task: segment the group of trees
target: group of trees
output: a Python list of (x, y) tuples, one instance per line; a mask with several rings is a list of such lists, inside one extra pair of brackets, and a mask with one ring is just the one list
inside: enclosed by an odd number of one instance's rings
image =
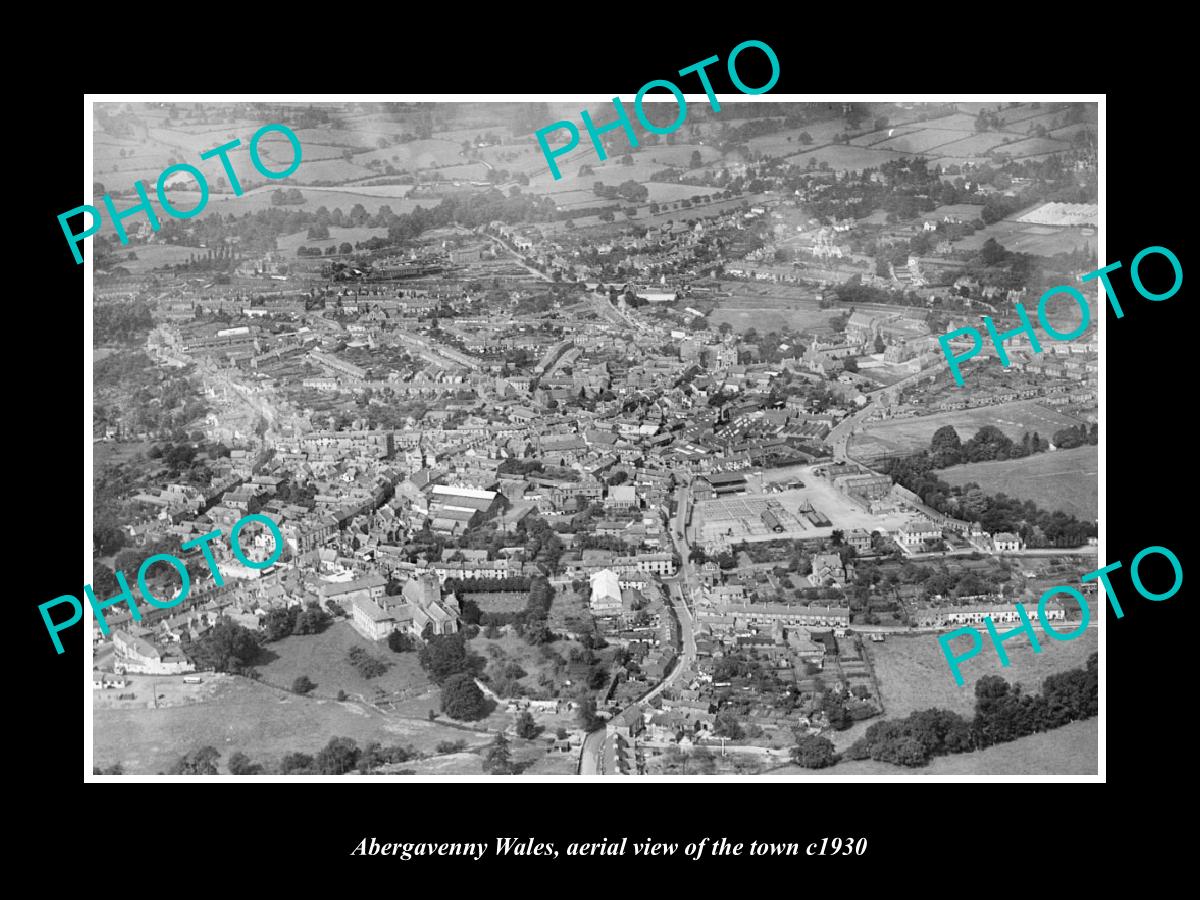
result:
[(1035, 453), (1049, 451), (1050, 444), (1035, 431), (1032, 436), (1026, 431), (1020, 443), (1015, 442), (995, 425), (984, 425), (964, 444), (953, 426), (947, 425), (939, 428), (932, 437), (928, 453), (929, 459), (934, 468), (944, 468), (958, 464), (994, 460), (1001, 460), (1022, 458)]
[(227, 619), (222, 619), (199, 638), (183, 646), (184, 652), (197, 668), (245, 675), (260, 654), (259, 634)]
[(419, 661), (423, 669), (433, 682), (440, 685), (453, 675), (466, 674), (475, 677), (484, 669), (487, 661), (467, 647), (465, 635), (460, 632), (447, 635), (431, 635), (425, 641), (419, 652)]
[(1099, 443), (1098, 423), (1093, 423), (1091, 427), (1081, 424), (1056, 431), (1053, 436), (1053, 444), (1059, 449), (1072, 449), (1086, 444), (1095, 445)]
[(1098, 711), (1098, 654), (1092, 653), (1084, 668), (1075, 668), (1046, 678), (1039, 693), (1026, 695), (1019, 685), (1014, 685), (995, 675), (984, 676), (975, 684), (976, 708), (973, 720), (940, 708), (915, 712), (904, 718), (876, 723), (845, 752), (848, 759), (873, 759), (909, 767), (924, 766), (935, 756), (973, 751), (1095, 716)]
[(593, 193), (599, 197), (612, 200), (621, 200), (632, 203), (640, 203), (647, 199), (649, 192), (645, 186), (633, 180), (627, 180), (616, 186), (606, 185), (598, 180), (593, 186)]
[(322, 609), (316, 601), (311, 601), (306, 607), (294, 606), (272, 608), (263, 618), (260, 626), (264, 641), (271, 642), (279, 640), (290, 635), (304, 635), (321, 633), (331, 623), (332, 617), (328, 612)]
[(1046, 512), (1030, 500), (1022, 501), (1002, 493), (994, 495), (986, 494), (973, 482), (954, 487), (941, 479), (932, 471), (935, 467), (927, 452), (909, 458), (882, 461), (880, 468), (897, 482), (920, 497), (923, 503), (944, 514), (977, 522), (990, 533), (1005, 532), (1019, 533), (1028, 547), (1077, 547), (1086, 544), (1087, 538), (1096, 536), (1098, 531), (1095, 523), (1084, 522), (1062, 511)]
[(385, 673), (389, 667), (388, 663), (373, 656), (360, 647), (354, 646), (348, 651), (347, 660), (363, 678), (369, 679), (377, 677)]
[(95, 303), (93, 309), (93, 342), (97, 347), (114, 345), (137, 346), (144, 344), (147, 336), (154, 326), (150, 305), (142, 300), (136, 299), (127, 301), (107, 301)]

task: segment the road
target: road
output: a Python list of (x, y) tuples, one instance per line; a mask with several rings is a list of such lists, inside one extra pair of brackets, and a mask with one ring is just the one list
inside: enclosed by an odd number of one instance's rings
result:
[(681, 585), (677, 580), (669, 583), (668, 588), (671, 595), (672, 605), (680, 624), (682, 647), (682, 652), (668, 676), (641, 699), (640, 703), (648, 703), (665, 690), (673, 685), (686, 673), (690, 673), (696, 657), (696, 647), (692, 616), (687, 606)]
[(578, 774), (595, 776), (604, 774), (602, 770), (602, 754), (606, 731), (604, 727), (588, 734), (585, 738), (582, 746), (579, 770)]
[(526, 264), (522, 257), (501, 240), (489, 234), (485, 235), (504, 250), (508, 254), (513, 257), (516, 262), (532, 274), (544, 281), (552, 283), (554, 282), (553, 278), (545, 273), (541, 272)]

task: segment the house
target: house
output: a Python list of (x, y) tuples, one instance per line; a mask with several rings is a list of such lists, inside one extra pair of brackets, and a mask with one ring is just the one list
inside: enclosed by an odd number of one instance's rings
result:
[(114, 631), (113, 636), (113, 643), (116, 656), (113, 667), (117, 674), (131, 673), (150, 674), (178, 674), (195, 671), (195, 666), (185, 658), (173, 652), (165, 652), (156, 645), (143, 638), (135, 636), (123, 631)]
[(993, 538), (993, 543), (994, 547), (997, 552), (1015, 552), (1021, 550), (1021, 542), (1018, 536), (1014, 534), (1006, 532), (996, 534)]
[(896, 539), (902, 548), (920, 548), (926, 540), (934, 540), (942, 537), (941, 529), (927, 521), (908, 522), (896, 532)]
[(618, 735), (631, 740), (642, 731), (644, 727), (643, 715), (641, 706), (635, 704), (610, 719), (605, 727), (609, 736)]
[(862, 529), (853, 529), (845, 535), (845, 542), (855, 550), (857, 554), (862, 554), (870, 552), (872, 548), (872, 539), (871, 534)]
[(129, 680), (119, 675), (99, 672), (93, 672), (92, 680), (94, 689), (118, 689), (126, 687), (130, 684)]

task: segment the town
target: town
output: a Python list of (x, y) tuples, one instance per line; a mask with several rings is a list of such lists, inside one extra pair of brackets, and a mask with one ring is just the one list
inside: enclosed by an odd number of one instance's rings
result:
[[(967, 387), (952, 378), (937, 337), (986, 315), (1011, 330), (1020, 305), (1097, 268), (1097, 107), (1095, 103), (726, 103), (663, 135), (640, 124), (596, 131), (608, 152), (554, 178), (531, 133), (570, 112), (570, 103), (103, 103), (95, 106), (95, 197), (108, 194), (268, 122), (287, 130), (227, 153), (210, 173), (204, 216), (124, 219), (122, 235), (94, 234), (93, 593), (102, 601), (154, 554), (180, 555), (191, 578), (186, 600), (168, 609), (109, 605), (93, 632), (94, 771), (98, 774), (543, 775), (876, 774), (955, 764), (982, 775), (1002, 753), (1039, 772), (1029, 741), (1070, 740), (1096, 750), (1096, 625), (1048, 649), (1008, 641), (1012, 669), (976, 659), (961, 689), (948, 677), (936, 634), (967, 624), (1017, 622), (1018, 604), (1097, 567), (1098, 304), (1079, 338), (1035, 348), (1019, 335), (1005, 340), (1006, 360), (958, 354)], [(158, 565), (145, 576), (156, 597), (179, 595), (180, 573)], [(197, 541), (252, 516), (269, 518), (242, 529), (236, 555), (226, 541)], [(1073, 304), (1055, 304), (1045, 322), (1065, 333), (1080, 322)], [(1046, 621), (1079, 620), (1079, 605), (1050, 601)], [(268, 178), (294, 158), (293, 135), (305, 157), (284, 186)], [(171, 202), (185, 208), (197, 195), (180, 183)], [(672, 119), (670, 104), (648, 104), (649, 119)]]

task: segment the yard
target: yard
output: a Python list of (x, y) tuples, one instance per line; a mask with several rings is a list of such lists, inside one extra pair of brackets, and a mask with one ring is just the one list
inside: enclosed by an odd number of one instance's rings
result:
[[(961, 664), (961, 673), (966, 683), (958, 687), (935, 634), (889, 635), (884, 643), (867, 642), (866, 647), (878, 679), (887, 718), (900, 718), (914, 711), (938, 707), (972, 717), (975, 705), (974, 685), (983, 675), (996, 674), (1010, 682), (1020, 683), (1028, 693), (1037, 691), (1046, 676), (1072, 668), (1084, 666), (1089, 655), (1098, 649), (1098, 628), (1090, 627), (1077, 639), (1064, 642), (1049, 640), (1035, 621), (1041, 652), (1036, 655), (1024, 634), (1004, 643), (1010, 662), (1010, 667), (1003, 668), (983, 628), (983, 648), (979, 655)], [(960, 636), (951, 645), (952, 652), (960, 652), (970, 641)], [(997, 630), (1003, 632), (1009, 629), (1001, 624)]]
[[(373, 642), (362, 637), (344, 620), (338, 620), (319, 635), (293, 636), (265, 645), (265, 655), (274, 657), (271, 661), (257, 666), (263, 681), (288, 688), (298, 676), (307, 676), (317, 685), (311, 696), (333, 698), (341, 689), (351, 696), (360, 695), (370, 701), (380, 689), (390, 695), (400, 692), (406, 697), (421, 693), (433, 687), (421, 669), (415, 651), (397, 654), (388, 649), (386, 642)], [(371, 655), (389, 664), (388, 671), (378, 678), (364, 679), (346, 659), (351, 647), (359, 647)]]
[(1032, 500), (1045, 509), (1052, 511), (1060, 510), (1085, 520), (1095, 520), (1098, 515), (1098, 445), (1086, 445), (1078, 448), (1039, 454), (1020, 460), (990, 461), (956, 466), (937, 472), (938, 476), (954, 486), (971, 482), (977, 482), (983, 491), (990, 494), (1003, 493), (1022, 500)]

